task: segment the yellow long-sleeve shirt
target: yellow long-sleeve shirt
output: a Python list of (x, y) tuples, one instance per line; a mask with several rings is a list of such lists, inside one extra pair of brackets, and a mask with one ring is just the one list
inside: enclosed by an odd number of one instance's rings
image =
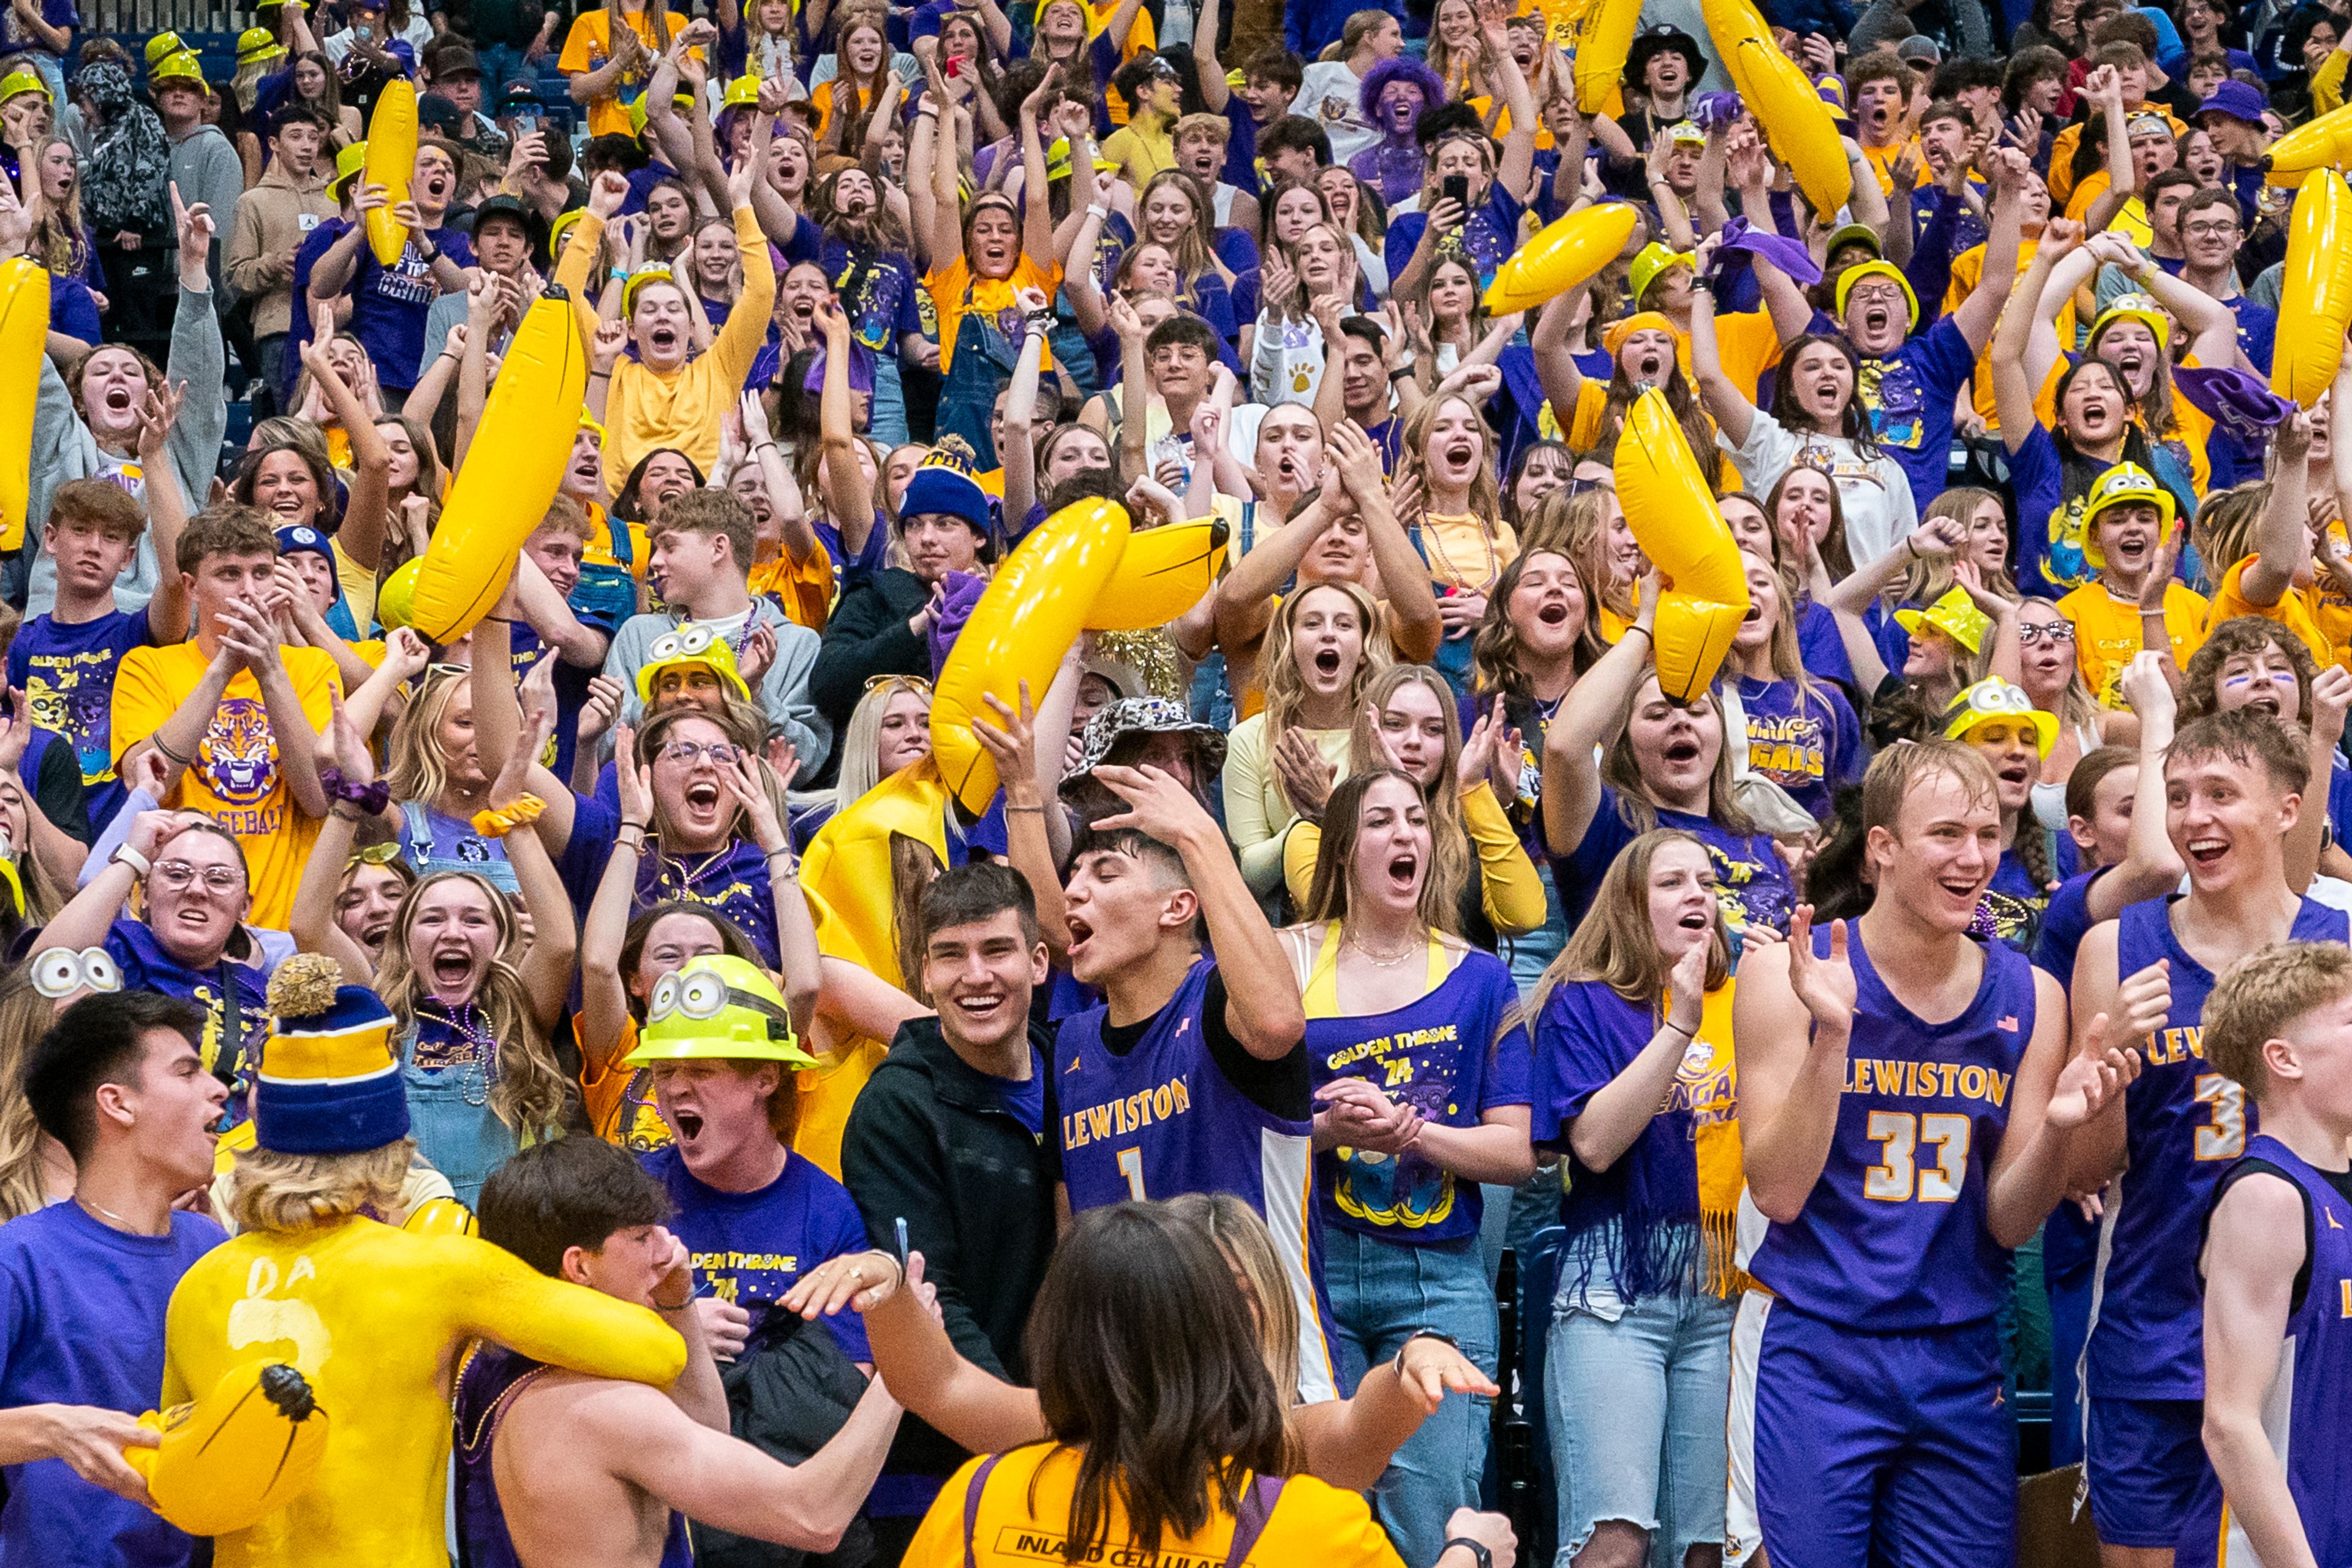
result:
[[(651, 451), (667, 447), (684, 451), (707, 475), (716, 466), (724, 416), (732, 408), (765, 335), (775, 300), (776, 279), (767, 241), (748, 205), (732, 214), (744, 285), (709, 349), (667, 375), (625, 356), (614, 366), (604, 410), (604, 468), (608, 489), (616, 497), (634, 466)], [(583, 331), (593, 335), (597, 322), (588, 302), (586, 269), (598, 251), (604, 224), (592, 212), (583, 217), (558, 266), (554, 280), (565, 287), (583, 312)]]
[[(1280, 784), (1265, 713), (1259, 711), (1232, 729), (1222, 782), (1227, 829), (1247, 885), (1261, 899), (1271, 896), (1284, 882), (1284, 836), (1299, 820)], [(1334, 783), (1349, 772), (1350, 730), (1341, 728), (1328, 730), (1301, 730), (1333, 772)]]
[[(1549, 915), (1541, 878), (1488, 784), (1483, 781), (1461, 795), (1462, 813), (1479, 863), (1481, 905), (1486, 919), (1503, 935), (1520, 935), (1543, 926)], [(1290, 828), (1282, 842), (1285, 881), (1297, 906), (1305, 909), (1321, 842), (1318, 825), (1302, 820)]]
[(184, 1277), (170, 1300), (163, 1408), (210, 1391), (226, 1372), (261, 1356), (291, 1362), (308, 1379), (332, 1433), (314, 1482), (298, 1499), (251, 1529), (215, 1539), (215, 1562), (225, 1568), (446, 1568), (445, 1487), (450, 1442), (449, 1392), (457, 1358), (468, 1338), (482, 1337), (569, 1370), (667, 1387), (685, 1368), (685, 1342), (647, 1309), (541, 1275), (507, 1252), (470, 1237), (419, 1237), (352, 1217), (294, 1232), (245, 1232), (205, 1256)]
[(2339, 46), (2310, 78), (2309, 88), (2314, 116), (2331, 112), (2343, 105), (2347, 68), (2352, 68), (2352, 55)]

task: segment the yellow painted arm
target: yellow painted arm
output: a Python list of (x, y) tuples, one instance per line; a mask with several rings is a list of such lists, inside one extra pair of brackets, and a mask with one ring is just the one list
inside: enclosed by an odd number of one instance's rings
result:
[(447, 1281), (446, 1299), (462, 1331), (494, 1341), (533, 1359), (587, 1374), (637, 1382), (666, 1389), (682, 1373), (688, 1355), (684, 1340), (649, 1310), (540, 1273), (502, 1249), (470, 1237), (422, 1237), (418, 1245), (440, 1254), (428, 1276)]

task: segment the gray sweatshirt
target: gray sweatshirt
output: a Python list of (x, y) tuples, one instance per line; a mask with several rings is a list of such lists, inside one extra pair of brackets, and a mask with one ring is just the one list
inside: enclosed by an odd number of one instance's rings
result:
[[(753, 597), (751, 625), (767, 625), (773, 629), (778, 651), (757, 692), (762, 710), (797, 750), (802, 777), (813, 776), (829, 753), (833, 739), (831, 723), (817, 710), (809, 694), (809, 680), (820, 647), (819, 635), (790, 620), (768, 599)], [(636, 672), (648, 660), (650, 647), (659, 637), (689, 623), (686, 617), (666, 612), (634, 616), (613, 636), (604, 673), (621, 683), (625, 692), (620, 721), (633, 725), (640, 721), (642, 708), (636, 693)]]
[[(225, 349), (212, 294), (180, 289), (165, 374), (186, 390), (182, 410), (168, 439), (169, 482), (176, 482), (190, 517), (204, 505), (219, 459), (227, 415), (224, 395)], [(40, 549), (40, 535), (56, 486), (68, 480), (114, 476), (126, 460), (102, 452), (94, 435), (77, 412), (64, 379), (52, 361), (43, 356), (34, 423), (26, 550), (36, 552), (30, 575), (27, 616), (47, 613), (55, 607), (56, 569), (53, 558)], [(144, 607), (159, 582), (152, 533), (142, 534), (136, 553), (118, 581), (114, 595), (118, 608), (128, 612)], [(167, 476), (149, 476), (146, 482), (165, 482)]]
[(177, 185), (182, 201), (189, 206), (206, 203), (215, 227), (207, 269), (216, 289), (220, 285), (222, 260), (237, 202), (245, 188), (243, 163), (231, 142), (214, 125), (200, 124), (186, 135), (172, 142), (169, 162), (169, 180)]

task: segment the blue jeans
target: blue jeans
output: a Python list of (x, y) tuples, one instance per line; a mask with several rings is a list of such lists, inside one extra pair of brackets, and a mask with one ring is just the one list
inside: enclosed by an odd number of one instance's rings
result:
[[(1370, 1366), (1392, 1358), (1409, 1335), (1423, 1328), (1453, 1335), (1465, 1357), (1491, 1376), (1496, 1368), (1497, 1311), (1474, 1237), (1452, 1244), (1384, 1240), (1331, 1226), (1324, 1233), (1325, 1268), (1347, 1386), (1351, 1392)], [(1488, 1441), (1489, 1400), (1451, 1395), (1395, 1453), (1375, 1492), (1376, 1514), (1408, 1568), (1430, 1568), (1442, 1552), (1447, 1521), (1457, 1508), (1477, 1506)]]
[(1569, 1568), (1600, 1522), (1619, 1520), (1649, 1532), (1653, 1568), (1681, 1568), (1691, 1546), (1723, 1542), (1726, 1520), (1731, 1330), (1737, 1303), (1700, 1292), (1654, 1297), (1626, 1305), (1616, 1295), (1604, 1260), (1579, 1296), (1573, 1264), (1554, 1305), (1546, 1373), (1547, 1421), (1557, 1479), (1559, 1546), (1554, 1568)]
[(895, 348), (874, 353), (874, 384), (870, 407), (868, 434), (887, 450), (908, 443), (908, 433), (899, 365)]

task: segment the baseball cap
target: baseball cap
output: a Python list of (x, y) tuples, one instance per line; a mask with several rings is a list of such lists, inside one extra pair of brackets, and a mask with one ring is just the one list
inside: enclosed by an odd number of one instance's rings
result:
[(1907, 63), (1925, 63), (1930, 65), (1940, 65), (1943, 56), (1940, 47), (1932, 39), (1923, 35), (1913, 34), (1902, 39), (1895, 49), (1898, 58)]
[(1829, 236), (1823, 253), (1825, 258), (1833, 258), (1844, 247), (1855, 244), (1864, 245), (1874, 256), (1883, 255), (1883, 242), (1877, 231), (1867, 224), (1856, 222), (1841, 226)]

